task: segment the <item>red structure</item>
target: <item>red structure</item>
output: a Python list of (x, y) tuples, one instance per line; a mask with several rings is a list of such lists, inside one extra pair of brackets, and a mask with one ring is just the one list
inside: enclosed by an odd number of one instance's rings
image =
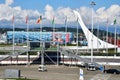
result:
[[(109, 43), (114, 44), (115, 40), (113, 37), (108, 37), (108, 41)], [(120, 46), (120, 40), (118, 38), (116, 41), (116, 44), (119, 48)]]

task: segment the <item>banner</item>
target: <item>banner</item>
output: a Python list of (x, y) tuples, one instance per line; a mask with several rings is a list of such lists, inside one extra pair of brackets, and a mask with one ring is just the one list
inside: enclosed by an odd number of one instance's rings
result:
[(69, 39), (70, 35), (68, 32), (66, 35), (66, 42), (69, 42), (70, 41), (70, 37)]
[(84, 80), (83, 73), (83, 69), (80, 69), (80, 73), (79, 80)]

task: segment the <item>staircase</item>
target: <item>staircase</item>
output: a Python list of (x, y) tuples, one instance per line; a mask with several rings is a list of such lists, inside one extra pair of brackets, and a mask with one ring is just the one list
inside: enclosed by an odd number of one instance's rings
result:
[(27, 51), (22, 51), (24, 52), (21, 52), (9, 53), (6, 55), (1, 55), (0, 57), (0, 61), (2, 61), (13, 56), (15, 56), (23, 54), (23, 53)]
[[(81, 57), (81, 56), (76, 54), (76, 50), (71, 49), (67, 48), (63, 47), (65, 48), (60, 47), (60, 49), (59, 49), (61, 53), (67, 56), (71, 56), (71, 57), (75, 58), (81, 62), (85, 64), (91, 63), (91, 61), (89, 59)], [(100, 67), (103, 66), (95, 62), (92, 62), (92, 64), (94, 64), (98, 67)]]

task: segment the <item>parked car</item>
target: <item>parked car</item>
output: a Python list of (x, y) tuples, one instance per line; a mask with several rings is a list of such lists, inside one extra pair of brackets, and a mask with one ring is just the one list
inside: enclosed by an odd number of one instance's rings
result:
[(116, 74), (120, 74), (120, 71), (116, 69), (108, 69), (103, 71), (105, 72), (103, 73), (109, 73)]
[(84, 68), (88, 67), (88, 63), (83, 63), (85, 62), (81, 63), (81, 67), (85, 67)]
[(88, 64), (87, 70), (93, 71), (97, 70), (96, 65), (94, 64)]
[(42, 65), (39, 65), (38, 70), (39, 71), (43, 71), (41, 72), (47, 71), (47, 70), (46, 66)]

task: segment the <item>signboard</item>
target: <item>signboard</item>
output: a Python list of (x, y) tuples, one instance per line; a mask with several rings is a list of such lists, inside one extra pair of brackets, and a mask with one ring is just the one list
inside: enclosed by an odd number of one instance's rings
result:
[(104, 68), (106, 67), (100, 66), (100, 71), (104, 71)]
[(84, 80), (83, 73), (83, 69), (80, 69), (80, 71), (79, 80)]
[(56, 42), (63, 42), (62, 35), (62, 33), (54, 33), (52, 34), (53, 38), (53, 41)]
[(66, 37), (66, 42), (69, 42), (69, 38), (70, 36), (67, 32)]
[(5, 78), (20, 78), (20, 70), (16, 69), (6, 69), (5, 72)]

